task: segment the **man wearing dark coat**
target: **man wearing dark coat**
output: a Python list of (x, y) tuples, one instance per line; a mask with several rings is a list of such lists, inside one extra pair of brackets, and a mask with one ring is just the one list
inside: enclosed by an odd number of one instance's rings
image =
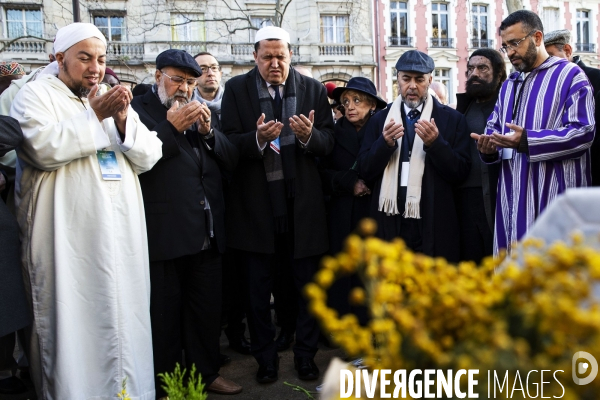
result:
[(397, 62), (399, 96), (388, 108), (376, 114), (369, 122), (359, 155), (359, 172), (366, 181), (374, 181), (371, 215), (378, 223), (378, 236), (387, 241), (400, 236), (411, 250), (435, 257), (440, 256), (454, 262), (459, 261), (459, 226), (453, 192), (457, 185), (468, 176), (470, 164), (469, 141), (465, 119), (460, 113), (439, 103), (429, 92), (435, 62), (427, 55), (415, 49), (404, 53)]
[[(598, 106), (600, 99), (600, 69), (588, 66), (581, 60), (580, 56), (573, 55), (573, 48), (571, 45), (571, 32), (568, 30), (558, 30), (549, 32), (544, 35), (544, 44), (549, 55), (566, 59), (578, 65), (584, 72), (591, 84), (593, 89), (596, 107), (595, 112), (595, 120), (600, 121), (600, 106)], [(600, 141), (598, 138), (598, 132), (597, 129), (591, 149), (591, 170), (592, 182), (591, 186), (600, 186)]]
[[(150, 305), (155, 373), (173, 372), (176, 362), (182, 363), (181, 356), (183, 348), (188, 371), (194, 363), (208, 390), (222, 394), (237, 394), (243, 388), (219, 375), (220, 360), (219, 344), (221, 312), (221, 255), (226, 248), (225, 237), (224, 204), (221, 169), (233, 169), (237, 161), (237, 150), (221, 132), (214, 128), (209, 107), (191, 99), (202, 69), (186, 51), (172, 49), (159, 54), (156, 61), (155, 86), (143, 95), (134, 97), (132, 106), (148, 129), (155, 131), (162, 142), (163, 157), (151, 170), (139, 176), (145, 207), (150, 264), (151, 298)], [(156, 379), (158, 397), (166, 395), (161, 387), (160, 380)]]
[[(16, 366), (13, 356), (13, 352), (15, 345), (16, 331), (29, 325), (31, 321), (31, 317), (25, 293), (21, 264), (20, 253), (19, 228), (16, 220), (4, 202), (0, 198), (0, 348), (0, 370), (11, 369)], [(0, 156), (16, 148), (24, 138), (18, 122), (9, 116), (0, 116)], [(20, 392), (25, 390), (24, 384), (15, 377), (11, 377), (0, 380), (0, 393), (7, 394)], [(4, 179), (0, 170), (0, 193), (4, 188)]]
[[(257, 32), (254, 56), (257, 67), (246, 74), (234, 77), (226, 83), (222, 104), (222, 122), (224, 131), (240, 152), (239, 164), (233, 174), (228, 194), (226, 223), (229, 246), (240, 251), (248, 290), (248, 315), (252, 352), (259, 365), (256, 377), (261, 384), (278, 380), (278, 358), (274, 341), (275, 329), (271, 321), (270, 300), (278, 260), (289, 260), (278, 264), (277, 269), (290, 265), (297, 293), (311, 280), (318, 267), (319, 258), (328, 248), (325, 208), (316, 158), (327, 155), (333, 148), (333, 121), (324, 86), (317, 81), (297, 73), (290, 65), (291, 55), (289, 34), (279, 27), (265, 27)], [(296, 324), (296, 342), (293, 349), (295, 366), (301, 379), (310, 380), (319, 378), (319, 371), (313, 359), (317, 349), (319, 329), (315, 320), (309, 315), (304, 297), (297, 295), (299, 309)]]
[[(496, 196), (499, 172), (499, 164), (486, 164), (481, 162), (475, 141), (470, 139), (471, 165), (470, 172), (466, 180), (461, 184), (456, 192), (456, 199), (458, 210), (461, 233), (460, 237), (461, 245), (460, 261), (470, 260), (479, 264), (484, 257), (492, 255), (493, 251), (493, 242)], [(467, 65), (466, 78), (466, 92), (457, 95), (457, 111), (465, 115), (469, 133), (483, 134), (488, 118), (493, 111), (502, 84), (507, 78), (506, 69), (503, 56), (494, 49), (485, 48), (474, 51), (469, 58)]]

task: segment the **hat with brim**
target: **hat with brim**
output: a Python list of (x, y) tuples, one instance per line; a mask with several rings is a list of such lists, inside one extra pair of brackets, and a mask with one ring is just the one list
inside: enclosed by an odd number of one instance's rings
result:
[(341, 104), (340, 97), (344, 91), (348, 90), (352, 90), (366, 94), (374, 98), (377, 104), (377, 108), (384, 109), (387, 105), (387, 103), (377, 95), (376, 89), (372, 81), (364, 77), (355, 77), (350, 79), (345, 87), (338, 87), (332, 91), (333, 96), (334, 100)]
[(190, 54), (183, 50), (173, 49), (168, 49), (159, 54), (156, 59), (156, 68), (160, 70), (165, 67), (171, 67), (185, 69), (192, 71), (196, 77), (202, 76), (202, 71), (200, 67), (193, 57)]

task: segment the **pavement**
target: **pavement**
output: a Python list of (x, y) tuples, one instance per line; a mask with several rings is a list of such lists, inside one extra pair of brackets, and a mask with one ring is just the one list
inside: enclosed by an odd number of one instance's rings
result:
[(329, 348), (321, 344), (315, 358), (315, 362), (320, 369), (321, 375), (319, 379), (314, 381), (303, 381), (299, 379), (294, 367), (292, 347), (280, 353), (279, 380), (270, 384), (258, 384), (254, 378), (259, 366), (251, 355), (242, 355), (225, 347), (227, 342), (222, 336), (222, 343), (221, 352), (233, 358), (231, 363), (221, 368), (220, 373), (223, 377), (229, 379), (242, 386), (243, 390), (240, 394), (233, 396), (219, 395), (210, 393), (207, 400), (305, 400), (311, 398), (301, 391), (295, 391), (292, 387), (285, 385), (285, 382), (302, 387), (312, 393), (313, 398), (318, 399), (316, 388), (320, 384), (331, 359), (335, 357), (344, 357), (344, 352), (340, 349)]
[[(304, 392), (296, 391), (290, 386), (286, 386), (284, 382), (301, 387), (312, 393), (313, 398), (318, 399), (316, 387), (321, 384), (322, 378), (332, 357), (344, 357), (343, 351), (319, 344), (319, 351), (314, 359), (321, 372), (320, 379), (313, 381), (300, 381), (294, 368), (292, 347), (279, 353), (280, 358), (279, 377), (278, 381), (268, 384), (258, 384), (254, 378), (259, 366), (251, 355), (242, 355), (232, 350), (227, 347), (227, 340), (223, 334), (221, 340), (221, 352), (229, 356), (233, 361), (220, 369), (220, 374), (224, 377), (235, 382), (243, 387), (243, 391), (237, 395), (221, 395), (209, 393), (208, 400), (301, 400), (311, 399)], [(31, 381), (25, 381), (29, 389), (26, 393), (15, 395), (0, 395), (0, 400), (37, 400)]]

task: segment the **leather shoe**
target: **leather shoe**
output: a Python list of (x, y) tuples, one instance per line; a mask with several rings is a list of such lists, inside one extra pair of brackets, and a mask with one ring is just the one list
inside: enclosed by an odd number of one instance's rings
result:
[(312, 357), (294, 357), (294, 362), (295, 368), (298, 372), (299, 379), (304, 380), (314, 380), (318, 379), (320, 372)]
[(240, 393), (242, 391), (242, 387), (233, 382), (226, 379), (221, 376), (219, 376), (207, 387), (207, 391), (216, 393), (221, 394), (231, 395)]
[(251, 353), (251, 343), (247, 340), (245, 336), (241, 335), (239, 336), (229, 338), (229, 348), (241, 354), (247, 355)]
[(294, 340), (294, 333), (282, 329), (279, 335), (275, 341), (277, 351), (283, 351), (289, 348), (292, 343)]
[(256, 375), (256, 380), (260, 383), (270, 383), (274, 382), (278, 380), (279, 357), (276, 357), (273, 362), (263, 364), (259, 364), (259, 368)]

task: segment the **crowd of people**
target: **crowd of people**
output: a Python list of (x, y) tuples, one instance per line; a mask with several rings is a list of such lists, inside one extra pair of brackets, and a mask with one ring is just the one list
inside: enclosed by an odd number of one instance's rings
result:
[[(106, 39), (93, 24), (74, 23), (58, 30), (49, 65), (27, 74), (17, 63), (0, 64), (2, 95), (0, 139), (1, 186), (8, 201), (0, 204), (0, 370), (14, 368), (15, 344), (24, 351), (39, 399), (114, 398), (125, 378), (131, 399), (161, 399), (167, 396), (156, 375), (174, 370), (176, 363), (197, 367), (209, 392), (237, 395), (243, 388), (218, 373), (229, 358), (219, 353), (219, 339), (223, 328), (232, 349), (257, 359), (256, 382), (264, 384), (278, 380), (279, 352), (293, 346), (294, 366), (301, 380), (317, 380), (321, 374), (314, 360), (321, 330), (309, 312), (301, 289), (313, 278), (323, 254), (336, 254), (362, 217), (377, 220), (377, 236), (389, 240), (399, 237), (414, 251), (455, 262), (467, 260), (479, 263), (484, 257), (510, 250), (551, 202), (568, 188), (592, 186), (595, 168), (595, 97), (599, 96), (600, 73), (573, 56), (569, 31), (544, 32), (539, 16), (525, 9), (509, 15), (500, 26), (502, 48), (515, 70), (508, 77), (503, 55), (494, 49), (478, 49), (467, 58), (466, 89), (451, 108), (444, 91), (432, 86), (433, 59), (419, 50), (405, 51), (396, 63), (398, 97), (388, 104), (366, 77), (352, 77), (344, 87), (328, 88), (291, 63), (290, 34), (280, 27), (265, 27), (255, 33), (255, 68), (222, 84), (220, 62), (206, 51), (195, 56), (174, 48), (157, 55), (154, 85), (140, 86), (135, 96), (106, 65)], [(350, 306), (347, 294), (362, 282), (354, 275), (337, 281), (329, 292), (329, 303), (342, 314), (353, 311), (365, 325), (369, 318), (367, 310)], [(18, 390), (16, 381), (0, 380), (0, 390)], [(278, 336), (272, 316), (272, 296), (280, 332)]]

